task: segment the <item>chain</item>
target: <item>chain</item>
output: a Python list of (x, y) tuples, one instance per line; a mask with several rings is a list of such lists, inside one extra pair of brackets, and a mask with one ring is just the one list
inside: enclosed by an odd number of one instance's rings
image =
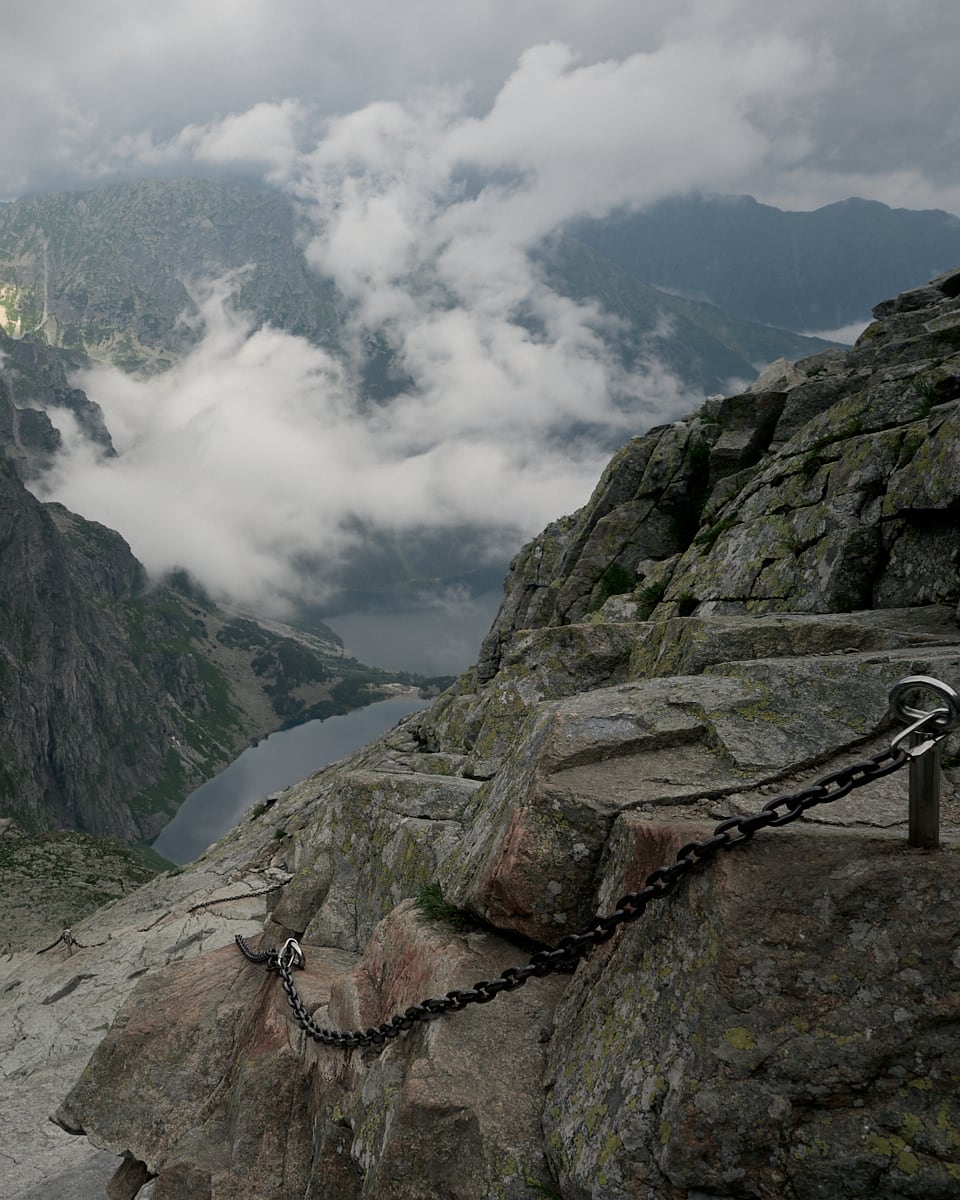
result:
[(267, 895), (285, 886), (287, 881), (282, 881), (260, 889), (234, 895), (212, 899), (192, 905), (186, 911), (190, 914), (210, 907), (215, 905)]
[[(537, 951), (524, 966), (506, 968), (497, 979), (476, 981), (470, 989), (448, 991), (443, 997), (424, 999), (376, 1026), (354, 1031), (331, 1030), (319, 1026), (308, 1013), (292, 981), (292, 967), (303, 967), (303, 952), (295, 939), (289, 939), (279, 951), (255, 952), (240, 934), (234, 940), (247, 959), (278, 974), (298, 1026), (312, 1039), (323, 1044), (351, 1048), (384, 1043), (416, 1024), (476, 1004), (488, 1003), (503, 991), (514, 991), (533, 977), (571, 971), (590, 949), (609, 940), (619, 928), (640, 918), (652, 902), (664, 899), (692, 872), (701, 868), (720, 851), (733, 849), (751, 840), (759, 830), (787, 826), (815, 806), (836, 801), (852, 791), (901, 769), (911, 756), (897, 744), (873, 756), (823, 776), (805, 788), (773, 797), (756, 814), (726, 818), (718, 824), (708, 838), (689, 842), (678, 850), (674, 863), (655, 868), (640, 889), (623, 895), (611, 913), (595, 918), (587, 928), (563, 938), (555, 948)], [(938, 713), (930, 713), (927, 722), (934, 729)], [(940, 734), (927, 733), (932, 739)]]
[(75, 938), (74, 938), (70, 929), (65, 929), (57, 939), (49, 945), (40, 950), (36, 951), (37, 956), (46, 953), (62, 943), (70, 954), (73, 948), (82, 949), (96, 948), (106, 944), (106, 942), (98, 943), (90, 945), (81, 943)]

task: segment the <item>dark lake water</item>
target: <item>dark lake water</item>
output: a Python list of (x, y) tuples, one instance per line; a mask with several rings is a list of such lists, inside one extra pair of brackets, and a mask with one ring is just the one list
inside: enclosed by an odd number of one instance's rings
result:
[(425, 675), (457, 675), (477, 659), (479, 648), (493, 621), (502, 598), (502, 589), (473, 596), (465, 594), (449, 594), (436, 598), (430, 606), (392, 611), (354, 611), (336, 614), (324, 614), (321, 619), (342, 638), (349, 652), (362, 661), (388, 670), (416, 672)]
[(158, 854), (179, 865), (192, 861), (237, 823), (246, 810), (269, 795), (304, 779), (317, 770), (349, 754), (394, 726), (401, 718), (425, 706), (427, 702), (411, 694), (372, 704), (344, 715), (311, 722), (272, 734), (247, 750), (217, 777), (206, 782), (191, 794), (152, 845)]

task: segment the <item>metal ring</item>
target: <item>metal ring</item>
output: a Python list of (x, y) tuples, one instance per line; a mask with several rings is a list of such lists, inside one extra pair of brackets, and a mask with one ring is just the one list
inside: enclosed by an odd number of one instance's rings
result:
[[(960, 694), (948, 685), (935, 678), (921, 675), (905, 677), (895, 684), (889, 694), (889, 703), (894, 715), (904, 722), (916, 722), (942, 711), (945, 715), (937, 718), (933, 723), (941, 733), (946, 733), (960, 727)], [(933, 710), (920, 709), (905, 703), (905, 695), (912, 689), (921, 689), (934, 692), (940, 702)]]
[(279, 965), (286, 965), (297, 968), (303, 968), (305, 964), (305, 957), (298, 941), (292, 937), (287, 939), (277, 955)]

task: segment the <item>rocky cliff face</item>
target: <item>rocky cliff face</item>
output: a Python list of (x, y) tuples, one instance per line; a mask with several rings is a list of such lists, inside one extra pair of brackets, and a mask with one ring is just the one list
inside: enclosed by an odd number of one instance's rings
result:
[[(346, 1051), (312, 1043), (298, 1029), (277, 978), (239, 955), (231, 935), (260, 936), (263, 948), (297, 936), (307, 955), (293, 982), (318, 1025), (365, 1029), (420, 999), (470, 987), (588, 923), (723, 816), (755, 812), (768, 799), (889, 743), (888, 689), (901, 676), (921, 673), (960, 684), (957, 554), (960, 270), (884, 305), (854, 351), (781, 366), (743, 395), (709, 402), (698, 414), (634, 440), (615, 457), (585, 510), (555, 524), (517, 558), (481, 661), (436, 703), (357, 755), (288, 790), (267, 813), (253, 814), (181, 876), (155, 881), (86, 919), (75, 933), (98, 950), (14, 955), (0, 965), (0, 1001), (10, 1010), (0, 1105), (21, 1134), (8, 1171), (13, 1196), (35, 1200), (71, 1179), (76, 1196), (109, 1194), (146, 1200), (302, 1196), (334, 1200), (519, 1199), (537, 1195), (573, 1200), (787, 1200), (960, 1197), (960, 955), (955, 916), (960, 890), (960, 817), (952, 746), (945, 752), (944, 848), (930, 853), (906, 848), (904, 774), (893, 774), (712, 861), (674, 893), (590, 953), (579, 968), (414, 1027), (387, 1045)], [(60, 1129), (38, 1134), (40, 1112), (56, 1108)], [(59, 1070), (50, 1069), (50, 1022), (58, 1026)]]
[(261, 625), (222, 611), (183, 581), (171, 587), (151, 581), (120, 535), (54, 504), (42, 504), (24, 487), (57, 449), (60, 439), (43, 408), (67, 405), (109, 454), (113, 451), (98, 408), (82, 392), (68, 387), (61, 355), (40, 343), (6, 340), (0, 350), (0, 815), (13, 816), (29, 831), (65, 828), (115, 836), (128, 842), (152, 840), (192, 788), (231, 761), (248, 743), (289, 722), (343, 711), (381, 695), (392, 677), (351, 659), (334, 633), (319, 626), (317, 636)]
[[(224, 614), (203, 599), (152, 584), (120, 535), (54, 505), (41, 505), (26, 490), (8, 462), (0, 456), (0, 747), (0, 810), (32, 830), (71, 828), (133, 841), (151, 841), (192, 787), (228, 763), (244, 746), (325, 697), (349, 669), (340, 645), (296, 642)], [(283, 650), (293, 650), (298, 666), (293, 712), (277, 711), (271, 689), (293, 701), (282, 675)]]

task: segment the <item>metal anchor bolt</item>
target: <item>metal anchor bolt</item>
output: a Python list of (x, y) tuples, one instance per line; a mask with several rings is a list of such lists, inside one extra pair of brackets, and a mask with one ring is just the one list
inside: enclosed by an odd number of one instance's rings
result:
[[(892, 746), (897, 746), (904, 738), (910, 743), (902, 748), (909, 757), (909, 798), (908, 845), (915, 848), (934, 849), (939, 846), (941, 759), (941, 742), (947, 734), (960, 726), (960, 695), (950, 686), (935, 678), (919, 675), (904, 678), (894, 685), (889, 696), (890, 709), (900, 720), (911, 722), (893, 741)], [(921, 692), (934, 693), (939, 703), (934, 709), (923, 709), (907, 702), (908, 698), (915, 699)]]

